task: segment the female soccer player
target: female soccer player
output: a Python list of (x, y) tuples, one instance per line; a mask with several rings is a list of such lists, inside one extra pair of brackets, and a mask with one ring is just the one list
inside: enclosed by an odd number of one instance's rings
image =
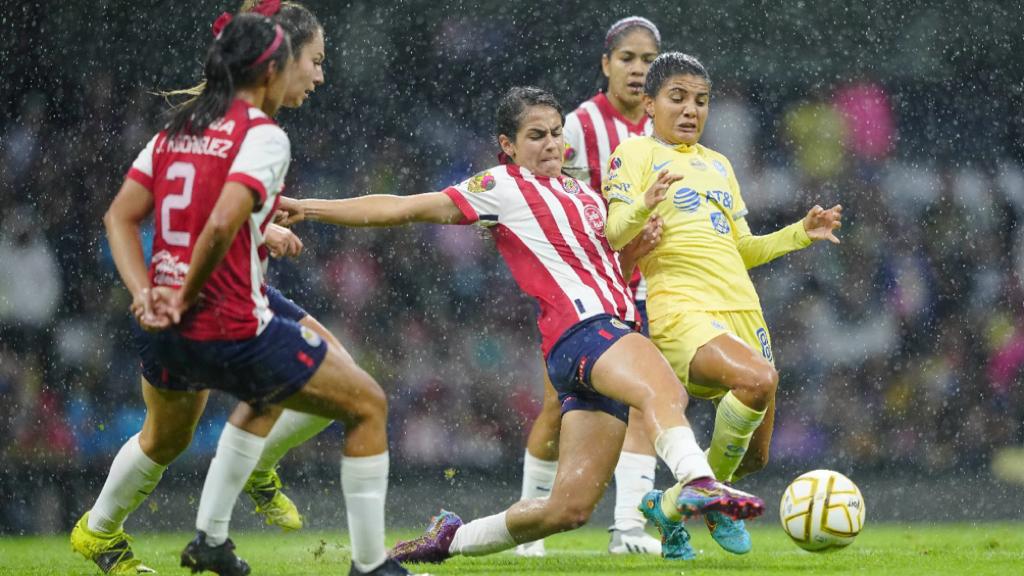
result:
[[(607, 31), (601, 60), (602, 84), (601, 91), (568, 115), (564, 126), (565, 156), (564, 172), (579, 180), (588, 182), (594, 190), (600, 190), (604, 180), (608, 159), (620, 141), (650, 133), (651, 123), (643, 107), (643, 85), (650, 63), (658, 56), (661, 37), (657, 27), (646, 18), (631, 16), (615, 22)], [(653, 489), (657, 461), (652, 444), (644, 432), (640, 415), (631, 413), (621, 455), (615, 469), (616, 501), (608, 551), (613, 554), (643, 553), (660, 554), (661, 543), (644, 532), (645, 519), (637, 507), (644, 494)], [(557, 395), (546, 381), (543, 408), (531, 427), (524, 459), (522, 499), (545, 497), (550, 492), (557, 467), (558, 428), (560, 421), (560, 408)], [(623, 275), (630, 277), (637, 308), (646, 329), (646, 284), (638, 274), (624, 268)], [(517, 546), (516, 553), (522, 556), (544, 556), (544, 544), (541, 540)]]
[[(716, 399), (719, 405), (708, 458), (717, 478), (730, 483), (763, 467), (768, 459), (778, 375), (773, 365), (770, 339), (755, 290), (747, 270), (822, 239), (839, 243), (833, 232), (841, 226), (841, 205), (825, 210), (815, 205), (802, 220), (766, 236), (753, 236), (746, 221), (747, 209), (728, 158), (698, 143), (708, 115), (711, 82), (704, 66), (692, 56), (674, 52), (659, 55), (649, 69), (645, 85), (644, 105), (655, 126), (653, 136), (631, 139), (618, 146), (611, 159), (605, 194), (609, 204), (608, 238), (613, 247), (623, 247), (639, 233), (653, 213), (662, 216), (664, 237), (657, 247), (640, 259), (640, 267), (650, 286), (648, 305), (651, 337), (694, 397)], [(716, 541), (730, 552), (746, 553), (751, 542), (742, 522), (714, 513), (704, 516)], [(652, 192), (656, 183), (675, 180), (671, 186)]]
[[(105, 573), (127, 574), (152, 572), (134, 558), (120, 523), (153, 490), (167, 464), (186, 447), (205, 404), (209, 386), (225, 390), (254, 405), (275, 403), (347, 422), (344, 462), (386, 461), (386, 401), (381, 390), (348, 375), (345, 361), (312, 332), (271, 313), (261, 287), (265, 259), (264, 234), (291, 158), (288, 138), (271, 119), (285, 97), (294, 64), (288, 38), (282, 27), (263, 15), (247, 14), (232, 18), (225, 13), (215, 24), (216, 39), (209, 49), (205, 65), (206, 87), (198, 98), (177, 110), (167, 128), (154, 137), (137, 159), (104, 219), (118, 271), (132, 294), (132, 310), (144, 330), (137, 335), (146, 381), (142, 387), (148, 414), (142, 433), (129, 440), (118, 454), (99, 500), (74, 527), (71, 538), (74, 549), (96, 562)], [(383, 492), (386, 488), (386, 472), (376, 500), (346, 497), (349, 515), (358, 519), (353, 528), (353, 574), (408, 574), (383, 553)], [(234, 554), (230, 539), (213, 546), (201, 531), (182, 553), (182, 566), (225, 574), (249, 574), (249, 566)], [(154, 211), (157, 234), (148, 271), (138, 232), (139, 224)], [(260, 452), (262, 439), (242, 432), (235, 439), (237, 449)], [(356, 532), (376, 536), (367, 542), (357, 541)]]
[(406, 196), (375, 195), (345, 200), (282, 200), (281, 208), (293, 213), (293, 222), (307, 219), (348, 226), (383, 226), (417, 222), (470, 224), (478, 222), (490, 228), (499, 249), (521, 289), (538, 300), (541, 310), (539, 325), (548, 375), (560, 395), (562, 410), (558, 470), (550, 498), (519, 501), (504, 512), (465, 524), (449, 511), (438, 516), (424, 537), (397, 545), (390, 555), (398, 560), (441, 561), (455, 554), (478, 555), (492, 553), (583, 525), (603, 494), (619, 456), (629, 406), (638, 407), (661, 458), (668, 464), (679, 482), (673, 501), (662, 501), (660, 491), (644, 504), (657, 509), (654, 520), (666, 536), (662, 552), (669, 557), (694, 557), (679, 521), (665, 519), (662, 503), (677, 517), (715, 510), (740, 518), (757, 516), (764, 510), (761, 500), (716, 482), (684, 416), (687, 398), (682, 386), (652, 343), (634, 330), (638, 317), (616, 257), (604, 237), (606, 211), (603, 199), (586, 184), (561, 175), (564, 148), (562, 111), (552, 94), (534, 87), (509, 90), (497, 107), (497, 136), (505, 163), (440, 192)]

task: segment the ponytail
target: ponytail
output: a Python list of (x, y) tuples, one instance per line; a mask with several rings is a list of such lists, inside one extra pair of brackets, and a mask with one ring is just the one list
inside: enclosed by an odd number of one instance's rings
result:
[(226, 114), (234, 99), (236, 89), (256, 85), (263, 78), (272, 62), (276, 64), (278, 71), (282, 70), (291, 54), (289, 41), (282, 28), (265, 16), (254, 14), (243, 14), (233, 18), (219, 18), (216, 26), (218, 35), (208, 51), (204, 66), (205, 81), (200, 90), (189, 89), (176, 92), (191, 94), (198, 92), (194, 97), (173, 109), (167, 128), (168, 136), (172, 137), (180, 133), (200, 134), (211, 124)]

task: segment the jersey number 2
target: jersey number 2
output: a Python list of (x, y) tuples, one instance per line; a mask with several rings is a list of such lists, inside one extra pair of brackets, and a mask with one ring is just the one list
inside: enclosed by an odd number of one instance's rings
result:
[(190, 232), (171, 230), (170, 215), (171, 210), (181, 210), (187, 208), (191, 203), (196, 171), (195, 166), (188, 162), (179, 161), (171, 164), (166, 173), (167, 180), (173, 181), (179, 179), (183, 180), (182, 192), (178, 194), (170, 194), (165, 197), (161, 206), (161, 233), (165, 242), (170, 245), (182, 247), (188, 247), (190, 243)]

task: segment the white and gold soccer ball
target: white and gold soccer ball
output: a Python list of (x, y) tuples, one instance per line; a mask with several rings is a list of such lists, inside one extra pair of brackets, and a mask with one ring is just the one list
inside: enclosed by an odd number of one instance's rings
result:
[(840, 549), (849, 545), (862, 530), (865, 519), (865, 502), (858, 487), (845, 475), (829, 470), (814, 470), (798, 477), (787, 487), (781, 501), (780, 516), (784, 530), (799, 547), (809, 551), (823, 551)]

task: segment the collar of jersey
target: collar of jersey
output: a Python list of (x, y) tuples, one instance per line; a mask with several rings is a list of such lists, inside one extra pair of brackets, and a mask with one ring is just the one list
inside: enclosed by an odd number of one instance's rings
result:
[(671, 144), (661, 139), (655, 135), (651, 135), (651, 138), (663, 146), (670, 148), (678, 152), (683, 153), (694, 152), (698, 151), (698, 144), (690, 145), (684, 143), (680, 144)]

